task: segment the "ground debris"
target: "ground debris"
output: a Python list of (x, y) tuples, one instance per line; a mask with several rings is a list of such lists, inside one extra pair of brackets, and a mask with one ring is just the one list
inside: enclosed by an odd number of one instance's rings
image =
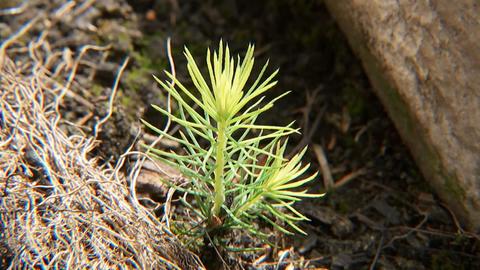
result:
[[(108, 121), (108, 115), (102, 115), (93, 122), (93, 132), (88, 132), (63, 117), (72, 104), (80, 105), (91, 104), (83, 96), (85, 84), (77, 78), (87, 78), (89, 70), (87, 53), (97, 53), (101, 55), (107, 51), (105, 47), (85, 44), (85, 39), (76, 43), (73, 49), (52, 45), (62, 33), (57, 22), (67, 29), (77, 22), (74, 18), (92, 7), (93, 1), (78, 2), (70, 1), (44, 1), (42, 6), (33, 0), (28, 13), (24, 11), (25, 17), (9, 17), (13, 29), (18, 29), (0, 48), (1, 129), (0, 134), (0, 184), (2, 191), (0, 201), (0, 217), (2, 221), (0, 238), (1, 268), (84, 269), (94, 268), (109, 269), (114, 267), (148, 269), (202, 269), (202, 264), (194, 254), (185, 249), (167, 227), (133, 199), (124, 176), (109, 162), (101, 162), (92, 152), (100, 144), (95, 136), (100, 128), (100, 119)], [(29, 16), (37, 11), (40, 15), (30, 24)], [(78, 119), (78, 115), (72, 114), (70, 120)], [(88, 110), (89, 106), (83, 106), (82, 111)]]

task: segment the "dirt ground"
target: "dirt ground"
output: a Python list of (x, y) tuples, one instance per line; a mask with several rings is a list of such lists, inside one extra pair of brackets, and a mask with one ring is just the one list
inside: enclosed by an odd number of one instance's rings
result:
[[(65, 22), (57, 31), (57, 46), (67, 46), (75, 53), (81, 44), (111, 45), (109, 54), (101, 60), (90, 54), (89, 61), (95, 63), (95, 76), (78, 75), (85, 104), (70, 98), (65, 106), (65, 118), (75, 122), (80, 120), (86, 133), (91, 132), (94, 120), (107, 112), (109, 91), (119, 65), (126, 56), (130, 56), (130, 61), (121, 80), (113, 114), (98, 138), (104, 142), (93, 152), (105, 162), (115, 162), (135, 138), (137, 129), (143, 128), (138, 119), (142, 118), (161, 127), (166, 122), (148, 104), (166, 105), (165, 97), (150, 75), (155, 74), (164, 79), (162, 70), (169, 69), (166, 51), (166, 38), (171, 37), (174, 62), (179, 80), (188, 82), (182, 50), (185, 45), (201, 60), (207, 47), (215, 47), (220, 39), (227, 41), (234, 52), (242, 52), (250, 42), (255, 43), (257, 69), (269, 58), (271, 70), (280, 67), (279, 83), (271, 94), (276, 95), (287, 90), (293, 91), (261, 120), (271, 124), (285, 125), (295, 119), (303, 135), (292, 138), (290, 151), (296, 151), (309, 144), (305, 162), (312, 162), (312, 171), (317, 170), (322, 173), (312, 190), (323, 191), (329, 174), (335, 183), (324, 198), (302, 201), (296, 208), (310, 218), (311, 222), (300, 224), (308, 232), (308, 236), (278, 237), (278, 248), (265, 253), (264, 261), (259, 260), (259, 254), (225, 255), (228, 259), (240, 261), (236, 267), (248, 269), (284, 269), (293, 262), (294, 267), (338, 269), (480, 269), (480, 245), (479, 236), (463, 230), (450, 210), (434, 194), (420, 173), (373, 92), (359, 62), (351, 52), (345, 39), (320, 1), (269, 0), (265, 1), (185, 1), (133, 0), (127, 1), (97, 0), (77, 19)], [(28, 7), (13, 14), (1, 14), (0, 19), (0, 35), (3, 39), (16, 31), (36, 13), (52, 9), (54, 4), (49, 1), (28, 1)], [(8, 1), (0, 9), (21, 5), (21, 1)], [(246, 245), (238, 238), (231, 242)]]

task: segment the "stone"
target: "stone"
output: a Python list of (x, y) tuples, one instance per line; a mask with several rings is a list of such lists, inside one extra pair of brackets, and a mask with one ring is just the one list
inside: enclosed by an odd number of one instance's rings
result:
[(360, 58), (374, 89), (426, 179), (442, 200), (446, 202), (456, 215), (469, 230), (480, 231), (480, 4), (477, 0), (420, 0), (373, 0), (369, 1), (351, 0), (338, 1), (332, 0), (325, 0), (325, 4), (345, 34), (353, 50)]

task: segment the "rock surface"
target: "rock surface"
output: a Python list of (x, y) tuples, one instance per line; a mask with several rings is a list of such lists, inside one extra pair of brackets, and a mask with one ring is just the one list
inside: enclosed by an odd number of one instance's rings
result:
[(369, 1), (347, 0), (343, 1), (325, 0), (326, 5), (345, 33), (352, 48), (361, 59), (367, 74), (374, 88), (426, 178), (438, 194), (449, 206), (468, 228), (476, 231), (480, 231), (480, 146), (480, 3), (476, 0), (465, 0), (451, 1), (447, 0), (415, 1), (375, 0)]

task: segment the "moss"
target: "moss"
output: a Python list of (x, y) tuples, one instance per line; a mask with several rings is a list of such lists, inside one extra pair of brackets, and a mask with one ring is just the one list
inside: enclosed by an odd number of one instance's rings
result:
[(152, 83), (152, 74), (159, 70), (163, 70), (165, 67), (165, 61), (161, 59), (152, 59), (151, 57), (147, 57), (148, 53), (142, 52), (133, 52), (132, 54), (136, 67), (132, 68), (125, 77), (125, 82), (128, 87), (133, 90), (142, 88)]
[(125, 77), (125, 82), (129, 89), (135, 90), (140, 88), (140, 86), (148, 84), (150, 82), (151, 74), (152, 74), (148, 69), (144, 69), (140, 68), (141, 69), (135, 69), (127, 73)]
[(131, 97), (125, 95), (121, 95), (119, 98), (119, 100), (120, 104), (121, 104), (127, 108), (130, 108), (132, 105), (133, 104), (132, 99)]

